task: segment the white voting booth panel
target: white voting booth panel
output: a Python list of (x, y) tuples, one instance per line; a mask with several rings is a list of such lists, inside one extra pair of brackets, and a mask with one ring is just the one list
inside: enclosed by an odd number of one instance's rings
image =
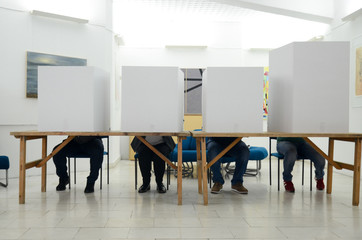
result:
[(42, 66), (38, 68), (38, 110), (39, 114), (38, 123), (38, 131), (108, 131), (110, 127), (109, 98), (109, 76), (102, 70), (95, 67), (85, 66)]
[(207, 132), (263, 132), (263, 67), (208, 67), (203, 75), (202, 96), (202, 104), (203, 130)]
[(178, 132), (183, 131), (184, 99), (184, 76), (182, 71), (177, 67), (163, 67), (125, 66), (122, 69), (121, 98), (121, 130), (134, 132)]
[(349, 131), (349, 42), (294, 42), (270, 52), (269, 63), (270, 67), (269, 80), (269, 100), (268, 131), (277, 132), (310, 133), (337, 133)]

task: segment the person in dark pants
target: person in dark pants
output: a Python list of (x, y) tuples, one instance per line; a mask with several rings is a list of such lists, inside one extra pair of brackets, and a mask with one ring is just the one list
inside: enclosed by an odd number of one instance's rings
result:
[[(103, 160), (104, 147), (101, 138), (95, 137), (80, 136), (76, 137), (71, 141), (55, 155), (53, 157), (53, 161), (55, 165), (56, 169), (56, 173), (59, 178), (59, 183), (55, 190), (59, 191), (63, 191), (66, 189), (66, 185), (69, 184), (69, 177), (67, 172), (66, 159), (68, 155), (73, 154), (85, 154), (89, 155), (90, 159), (90, 173), (87, 179), (87, 183), (84, 192), (86, 193), (90, 193), (94, 192), (94, 184), (98, 177), (99, 173), (99, 169), (101, 168)], [(60, 144), (53, 148), (56, 149)]]
[[(244, 187), (243, 182), (243, 176), (246, 171), (250, 152), (248, 147), (243, 141), (239, 141), (236, 145), (231, 148), (225, 155), (231, 157), (235, 159), (235, 169), (231, 183), (231, 190), (237, 193), (242, 194), (247, 194), (248, 190)], [(236, 138), (230, 137), (210, 137), (207, 142), (208, 157), (207, 155), (208, 161), (211, 161), (222, 151), (231, 143), (236, 140)], [(211, 166), (211, 170), (213, 174), (213, 179), (214, 184), (211, 190), (211, 193), (216, 194), (220, 193), (223, 187), (224, 181), (223, 177), (220, 170), (221, 166), (221, 163), (220, 159)]]
[[(136, 137), (132, 140), (131, 146), (135, 152), (137, 152), (139, 156), (139, 165), (143, 180), (143, 184), (141, 186), (138, 190), (139, 193), (143, 193), (150, 190), (151, 174), (151, 162), (153, 161), (154, 170), (157, 187), (157, 191), (160, 193), (165, 193), (166, 189), (163, 183), (163, 178), (165, 170), (165, 162), (143, 143)], [(175, 144), (171, 136), (146, 136), (145, 139), (147, 141), (165, 156), (167, 156), (172, 152), (175, 147)]]

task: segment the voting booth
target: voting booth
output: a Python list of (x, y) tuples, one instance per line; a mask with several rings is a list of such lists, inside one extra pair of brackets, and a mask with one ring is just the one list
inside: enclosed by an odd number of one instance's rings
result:
[(203, 74), (202, 97), (203, 130), (206, 132), (263, 132), (263, 85), (264, 71), (263, 67), (208, 67)]
[(178, 132), (183, 131), (184, 99), (184, 73), (177, 67), (154, 67), (132, 66), (122, 66), (121, 93), (121, 130), (129, 132)]
[(348, 42), (294, 42), (270, 52), (269, 66), (269, 100), (268, 131), (275, 132), (308, 133), (344, 133), (349, 131), (349, 83), (350, 59), (349, 54), (350, 48)]
[(107, 73), (99, 68), (88, 66), (39, 66), (38, 71), (38, 131), (108, 131), (110, 128), (110, 116), (109, 77)]

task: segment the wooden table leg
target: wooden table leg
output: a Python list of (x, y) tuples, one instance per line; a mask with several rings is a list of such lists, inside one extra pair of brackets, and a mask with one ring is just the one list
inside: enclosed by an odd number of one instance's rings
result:
[(356, 139), (355, 142), (355, 150), (354, 163), (353, 182), (353, 200), (352, 202), (353, 206), (357, 206), (359, 205), (360, 187), (360, 177), (361, 157), (361, 139)]
[(208, 195), (207, 178), (207, 167), (206, 150), (206, 144), (205, 137), (202, 137), (201, 139), (202, 159), (202, 169), (203, 187), (203, 191), (204, 205), (208, 205)]
[(26, 177), (26, 137), (22, 136), (21, 138), (20, 136), (20, 150), (19, 169), (19, 204), (25, 204), (25, 197)]
[(202, 194), (202, 164), (200, 150), (200, 140), (198, 137), (196, 140), (197, 162), (197, 168), (198, 184), (198, 190), (199, 194)]
[[(328, 162), (327, 167), (327, 194), (331, 194), (332, 190), (332, 186), (333, 170), (333, 165)], [(328, 157), (329, 155), (330, 159), (334, 159), (334, 139), (329, 138), (328, 153)]]
[(177, 183), (178, 201), (178, 205), (182, 205), (182, 138), (180, 137), (178, 137), (178, 153), (177, 160), (178, 158), (177, 171)]
[[(46, 192), (47, 176), (47, 164), (45, 164), (42, 166), (41, 175), (42, 175), (41, 179), (41, 192)], [(42, 138), (42, 159), (46, 158), (47, 156), (47, 136), (46, 136)]]

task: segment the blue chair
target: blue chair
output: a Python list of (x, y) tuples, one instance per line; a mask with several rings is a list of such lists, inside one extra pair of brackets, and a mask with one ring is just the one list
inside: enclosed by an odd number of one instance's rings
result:
[[(284, 159), (284, 155), (277, 152), (271, 152), (271, 144), (272, 146), (271, 140), (275, 140), (276, 142), (277, 138), (275, 137), (269, 137), (269, 154), (270, 152), (269, 159), (269, 166), (270, 186), (271, 184), (271, 157), (273, 156), (277, 158), (278, 160), (278, 192), (280, 189), (280, 160)], [(299, 156), (297, 156), (297, 160), (302, 160), (302, 185), (304, 185), (304, 161), (305, 159)], [(310, 163), (310, 191), (312, 191), (312, 163)]]
[(6, 156), (0, 156), (0, 169), (2, 169), (6, 171), (6, 182), (5, 184), (1, 182), (0, 183), (1, 186), (6, 187), (8, 186), (8, 170), (10, 165), (9, 162), (9, 158)]
[[(71, 154), (67, 156), (68, 160), (68, 171), (69, 179), (71, 176), (71, 170), (70, 159), (73, 158), (74, 160), (74, 184), (76, 184), (76, 159), (79, 158), (90, 158), (89, 155), (85, 154)], [(105, 138), (107, 143), (106, 150), (105, 150), (103, 155), (107, 157), (107, 184), (109, 184), (109, 136), (102, 136), (101, 139)], [(100, 173), (100, 189), (102, 189), (102, 168), (101, 166)], [(69, 190), (71, 187), (70, 181), (69, 181)]]

